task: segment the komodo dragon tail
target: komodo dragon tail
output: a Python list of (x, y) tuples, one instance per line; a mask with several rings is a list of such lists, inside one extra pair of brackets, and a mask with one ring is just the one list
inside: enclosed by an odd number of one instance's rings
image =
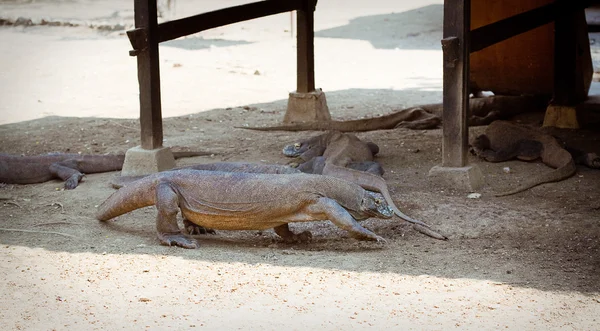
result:
[(150, 206), (155, 204), (155, 184), (153, 176), (149, 177), (143, 178), (136, 182), (136, 185), (131, 185), (125, 186), (115, 192), (104, 201), (98, 208), (95, 218), (101, 221), (106, 221), (113, 218), (134, 210), (145, 207)]
[(571, 158), (568, 163), (552, 171), (545, 173), (542, 175), (534, 178), (527, 183), (513, 190), (507, 192), (494, 194), (497, 197), (506, 196), (518, 193), (539, 185), (546, 183), (557, 182), (570, 177), (576, 173), (576, 167), (574, 162)]

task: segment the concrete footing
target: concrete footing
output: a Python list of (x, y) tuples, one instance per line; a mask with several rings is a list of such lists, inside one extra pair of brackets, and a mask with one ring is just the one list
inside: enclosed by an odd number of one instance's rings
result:
[(579, 127), (577, 116), (577, 106), (571, 106), (549, 105), (546, 110), (543, 125), (543, 127), (549, 127), (547, 126), (562, 128), (574, 129), (578, 129)]
[(466, 192), (473, 192), (481, 188), (484, 183), (482, 172), (476, 165), (472, 165), (464, 167), (450, 167), (434, 166), (429, 172), (429, 176), (430, 180), (436, 181), (442, 185)]
[(121, 173), (121, 176), (137, 176), (146, 175), (162, 171), (171, 169), (175, 167), (175, 161), (170, 148), (166, 147), (150, 150), (144, 149), (140, 146), (136, 146), (126, 151), (125, 159)]
[(330, 121), (331, 119), (325, 95), (320, 88), (315, 90), (314, 92), (304, 93), (291, 92), (289, 95), (287, 110), (284, 117), (283, 122), (287, 124), (292, 123), (303, 122), (326, 121)]

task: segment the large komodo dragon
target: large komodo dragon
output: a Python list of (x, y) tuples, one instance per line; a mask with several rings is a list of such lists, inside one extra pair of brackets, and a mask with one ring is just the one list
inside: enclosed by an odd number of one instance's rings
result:
[[(215, 163), (197, 164), (176, 168), (168, 171), (185, 170), (199, 170), (229, 172), (249, 173), (266, 174), (278, 174), (282, 175), (291, 174), (298, 174), (302, 172), (298, 169), (287, 166), (274, 164), (250, 163), (244, 162), (213, 162)], [(293, 233), (289, 228), (287, 224), (285, 224), (275, 228), (276, 233), (282, 237), (284, 241), (289, 243), (304, 242), (311, 241), (312, 235), (308, 230), (298, 234)], [(188, 234), (198, 234), (215, 233), (214, 229), (207, 228), (197, 225), (183, 217), (183, 222), (184, 228)], [(111, 179), (111, 184), (113, 188), (119, 189), (147, 176), (118, 176)], [(374, 192), (370, 192), (373, 196), (381, 200), (385, 199), (381, 194)]]
[[(503, 196), (515, 194), (541, 184), (559, 181), (568, 178), (574, 174), (576, 170), (575, 162), (570, 152), (565, 149), (554, 137), (539, 130), (515, 124), (505, 121), (495, 121), (486, 128), (485, 134), (476, 137), (471, 145), (475, 154), (484, 159), (491, 162), (501, 162), (510, 160), (515, 158), (526, 161), (531, 161), (541, 158), (543, 163), (555, 169), (535, 177), (524, 184), (510, 191), (496, 194), (496, 196)], [(580, 155), (581, 163), (593, 168), (600, 167), (600, 159), (593, 153)]]
[[(237, 127), (245, 129), (265, 131), (308, 131), (312, 130), (321, 131), (333, 130), (343, 132), (355, 132), (392, 129), (398, 128), (419, 129), (434, 129), (441, 123), (443, 104), (427, 104), (419, 106), (402, 109), (380, 117), (343, 121), (327, 121), (300, 123), (277, 126), (255, 127)], [(517, 114), (544, 108), (547, 104), (547, 98), (534, 96), (491, 96), (487, 97), (470, 98), (469, 103), (469, 126), (475, 126), (486, 125), (497, 119), (507, 119)]]
[[(20, 156), (0, 153), (0, 182), (10, 184), (29, 184), (42, 183), (57, 178), (65, 181), (64, 186), (65, 189), (75, 189), (86, 173), (100, 173), (121, 170), (125, 158), (125, 154), (87, 155), (54, 153), (32, 156)], [(208, 152), (173, 152), (175, 159), (186, 157), (200, 156), (213, 154)]]
[(414, 229), (433, 238), (444, 240), (448, 238), (428, 228), (429, 226), (420, 221), (412, 219), (399, 210), (394, 204), (385, 181), (382, 177), (384, 170), (378, 162), (374, 161), (374, 157), (379, 151), (379, 147), (371, 142), (362, 142), (356, 135), (334, 131), (329, 132), (288, 145), (283, 148), (283, 154), (289, 157), (299, 157), (305, 162), (299, 165), (298, 169), (307, 173), (327, 175), (345, 179), (358, 184), (365, 189), (380, 192), (397, 216), (413, 224)]
[(386, 203), (355, 184), (334, 177), (305, 174), (273, 175), (194, 170), (186, 169), (157, 173), (134, 182), (113, 193), (99, 208), (96, 218), (102, 222), (139, 208), (155, 205), (158, 212), (156, 224), (160, 244), (192, 248), (198, 247), (197, 241), (184, 235), (179, 228), (176, 217), (179, 209), (185, 218), (198, 225), (209, 228), (228, 230), (260, 230), (272, 228), (279, 234), (278, 228), (284, 226), (291, 222), (302, 222), (320, 220), (329, 220), (339, 227), (349, 232), (352, 237), (361, 240), (385, 241), (381, 237), (364, 228), (356, 221), (372, 217), (390, 218), (393, 213)]

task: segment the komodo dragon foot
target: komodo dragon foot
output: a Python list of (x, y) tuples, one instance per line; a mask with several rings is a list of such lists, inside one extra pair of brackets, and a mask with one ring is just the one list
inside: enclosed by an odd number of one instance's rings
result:
[(166, 233), (162, 233), (158, 232), (158, 238), (161, 244), (167, 246), (178, 246), (184, 248), (191, 249), (195, 249), (200, 246), (198, 242), (194, 239), (188, 237), (181, 233), (176, 233), (170, 234)]
[(184, 228), (186, 232), (190, 235), (195, 235), (216, 234), (216, 232), (214, 229), (206, 228), (202, 226), (196, 224), (184, 218), (183, 222)]

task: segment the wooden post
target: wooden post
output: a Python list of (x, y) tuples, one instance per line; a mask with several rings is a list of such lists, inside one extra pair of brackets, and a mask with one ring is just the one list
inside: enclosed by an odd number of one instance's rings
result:
[(146, 38), (144, 42), (145, 46), (136, 53), (137, 57), (138, 75), (140, 98), (141, 147), (144, 149), (156, 149), (162, 147), (163, 133), (161, 108), (160, 85), (159, 62), (157, 10), (156, 0), (134, 0), (135, 25), (136, 29), (144, 29)]
[(467, 119), (469, 103), (469, 65), (470, 13), (470, 0), (444, 0), (444, 7), (443, 38), (442, 42), (443, 58), (443, 126), (442, 167), (464, 167), (467, 163), (468, 129)]
[(576, 13), (570, 13), (556, 18), (555, 25), (554, 69), (554, 94), (552, 104), (564, 106), (573, 106), (582, 100), (577, 100), (578, 89), (577, 70), (577, 49), (578, 45), (576, 35)]
[(307, 93), (315, 91), (314, 70), (314, 12), (316, 5), (316, 0), (303, 0), (302, 9), (297, 10), (297, 88), (296, 93)]

